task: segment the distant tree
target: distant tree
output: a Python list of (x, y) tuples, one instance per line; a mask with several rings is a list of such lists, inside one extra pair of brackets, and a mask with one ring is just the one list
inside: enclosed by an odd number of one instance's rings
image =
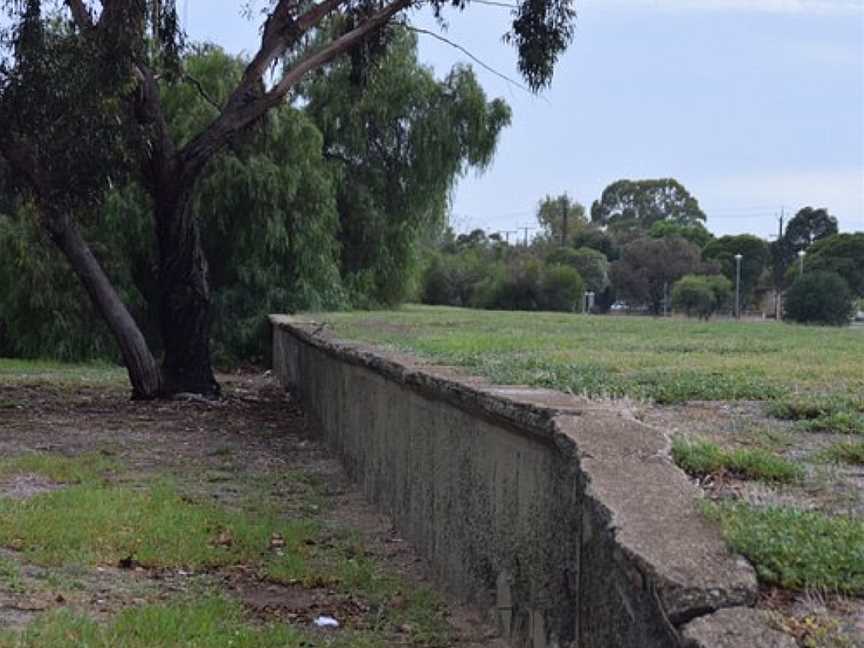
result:
[(703, 258), (720, 264), (721, 271), (734, 285), (736, 281), (736, 262), (734, 257), (737, 253), (742, 255), (740, 284), (742, 304), (748, 304), (752, 301), (754, 290), (760, 279), (769, 261), (769, 252), (768, 243), (753, 235), (744, 234), (732, 236), (723, 236), (708, 243), (703, 250)]
[(816, 271), (827, 271), (834, 272), (843, 277), (852, 292), (859, 297), (864, 297), (864, 232), (838, 234), (818, 240), (809, 250), (805, 262), (805, 272)]
[(686, 275), (676, 282), (672, 291), (672, 305), (675, 310), (684, 312), (689, 316), (697, 316), (703, 319), (707, 320), (728, 302), (732, 291), (732, 284), (727, 278), (720, 275)]
[(586, 247), (575, 250), (571, 248), (559, 248), (553, 251), (546, 259), (548, 264), (562, 264), (574, 268), (582, 278), (585, 283), (585, 288), (598, 294), (604, 291), (609, 285), (609, 262), (603, 253)]
[(652, 238), (681, 237), (703, 248), (715, 237), (711, 233), (702, 223), (698, 222), (691, 225), (682, 225), (666, 220), (654, 222), (647, 234)]
[(785, 318), (796, 322), (842, 326), (849, 324), (853, 313), (853, 296), (845, 280), (838, 273), (822, 271), (806, 273), (795, 281), (786, 293), (785, 302)]
[(654, 315), (660, 313), (666, 291), (670, 290), (676, 281), (687, 274), (697, 274), (705, 270), (701, 257), (701, 251), (697, 246), (681, 238), (641, 238), (623, 247), (621, 258), (610, 266), (610, 272), (612, 283), (617, 295), (638, 304), (646, 304)]
[(537, 219), (543, 230), (543, 234), (549, 242), (564, 246), (569, 245), (577, 233), (588, 224), (584, 206), (564, 193), (554, 198), (548, 195), (538, 204)]
[(606, 226), (616, 230), (628, 230), (635, 229), (647, 232), (657, 221), (668, 221), (677, 225), (691, 226), (706, 219), (704, 212), (700, 208), (698, 202), (679, 182), (671, 178), (654, 180), (620, 180), (608, 186), (603, 192), (600, 199), (594, 202), (591, 209), (591, 221), (597, 225)]
[(616, 260), (620, 255), (620, 247), (612, 236), (593, 223), (577, 232), (572, 240), (572, 247), (578, 249), (583, 247), (593, 249), (603, 253), (610, 262)]
[(794, 256), (801, 250), (806, 250), (815, 242), (834, 235), (838, 233), (838, 226), (837, 219), (829, 214), (825, 208), (815, 209), (808, 206), (798, 211), (796, 215), (789, 221), (783, 238), (789, 255)]

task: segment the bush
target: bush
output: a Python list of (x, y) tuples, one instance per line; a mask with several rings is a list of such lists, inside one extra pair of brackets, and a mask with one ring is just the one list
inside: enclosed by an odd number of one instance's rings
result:
[(796, 322), (839, 326), (848, 325), (853, 315), (853, 297), (847, 284), (841, 276), (834, 272), (816, 271), (801, 275), (792, 285), (785, 295), (785, 317)]
[(545, 268), (542, 278), (541, 308), (554, 311), (572, 311), (581, 304), (584, 292), (584, 284), (578, 272), (569, 266), (555, 264)]
[(689, 316), (697, 316), (701, 318), (708, 319), (728, 302), (732, 289), (732, 284), (726, 277), (718, 275), (711, 276), (687, 275), (674, 284), (672, 292), (672, 307), (677, 311), (683, 311)]

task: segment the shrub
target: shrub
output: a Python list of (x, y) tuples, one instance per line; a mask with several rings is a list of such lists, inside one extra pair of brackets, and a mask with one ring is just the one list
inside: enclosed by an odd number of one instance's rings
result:
[(584, 292), (584, 284), (579, 274), (573, 267), (556, 264), (545, 268), (542, 277), (541, 307), (546, 310), (561, 311), (571, 311), (581, 304)]
[(687, 275), (674, 284), (672, 295), (672, 305), (675, 310), (684, 312), (689, 316), (697, 316), (701, 318), (708, 319), (728, 302), (732, 289), (732, 284), (727, 278), (719, 275), (710, 276), (694, 275)]
[(834, 272), (816, 271), (805, 274), (797, 279), (786, 293), (785, 300), (785, 317), (795, 322), (842, 326), (850, 322), (853, 311), (853, 297), (847, 284), (843, 278)]

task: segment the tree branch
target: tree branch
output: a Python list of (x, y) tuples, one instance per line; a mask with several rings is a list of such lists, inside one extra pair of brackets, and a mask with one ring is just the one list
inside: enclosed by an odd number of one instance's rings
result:
[(416, 33), (427, 35), (432, 37), (462, 52), (483, 68), (511, 84), (528, 93), (533, 95), (528, 88), (511, 78), (491, 67), (468, 50), (463, 46), (436, 33), (425, 29), (406, 25), (406, 28)]
[[(231, 135), (252, 123), (285, 98), (290, 89), (309, 72), (326, 64), (353, 47), (374, 31), (379, 29), (397, 13), (410, 5), (415, 0), (394, 0), (354, 29), (334, 40), (320, 50), (295, 64), (270, 91), (256, 97), (254, 93), (255, 86), (249, 83), (260, 83), (261, 76), (255, 77), (259, 69), (262, 76), (266, 66), (265, 61), (273, 61), (282, 54), (290, 43), (283, 32), (276, 35), (273, 19), (285, 3), (281, 2), (265, 26), (261, 50), (247, 69), (244, 78), (234, 92), (222, 114), (184, 148), (180, 154), (188, 173), (194, 176)], [(328, 13), (346, 0), (323, 0), (291, 24), (283, 23), (283, 29), (291, 29), (290, 39), (296, 40), (319, 22)], [(281, 39), (281, 45), (278, 49), (273, 43), (273, 39)]]
[(88, 9), (83, 0), (65, 0), (66, 5), (69, 7), (74, 21), (79, 30), (83, 31), (93, 25), (92, 18)]
[(200, 96), (208, 103), (218, 111), (221, 112), (223, 108), (215, 99), (213, 99), (205, 89), (200, 81), (188, 73), (184, 72), (183, 75), (183, 79), (195, 86)]

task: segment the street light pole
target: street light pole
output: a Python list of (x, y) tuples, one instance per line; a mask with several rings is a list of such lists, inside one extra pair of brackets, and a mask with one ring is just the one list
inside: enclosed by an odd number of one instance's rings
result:
[(744, 255), (738, 254), (734, 256), (736, 263), (736, 283), (735, 306), (735, 318), (740, 320), (740, 290), (741, 268), (741, 262)]
[(806, 255), (806, 251), (801, 249), (798, 253), (799, 259), (800, 260), (799, 277), (803, 276), (804, 270), (804, 259)]

